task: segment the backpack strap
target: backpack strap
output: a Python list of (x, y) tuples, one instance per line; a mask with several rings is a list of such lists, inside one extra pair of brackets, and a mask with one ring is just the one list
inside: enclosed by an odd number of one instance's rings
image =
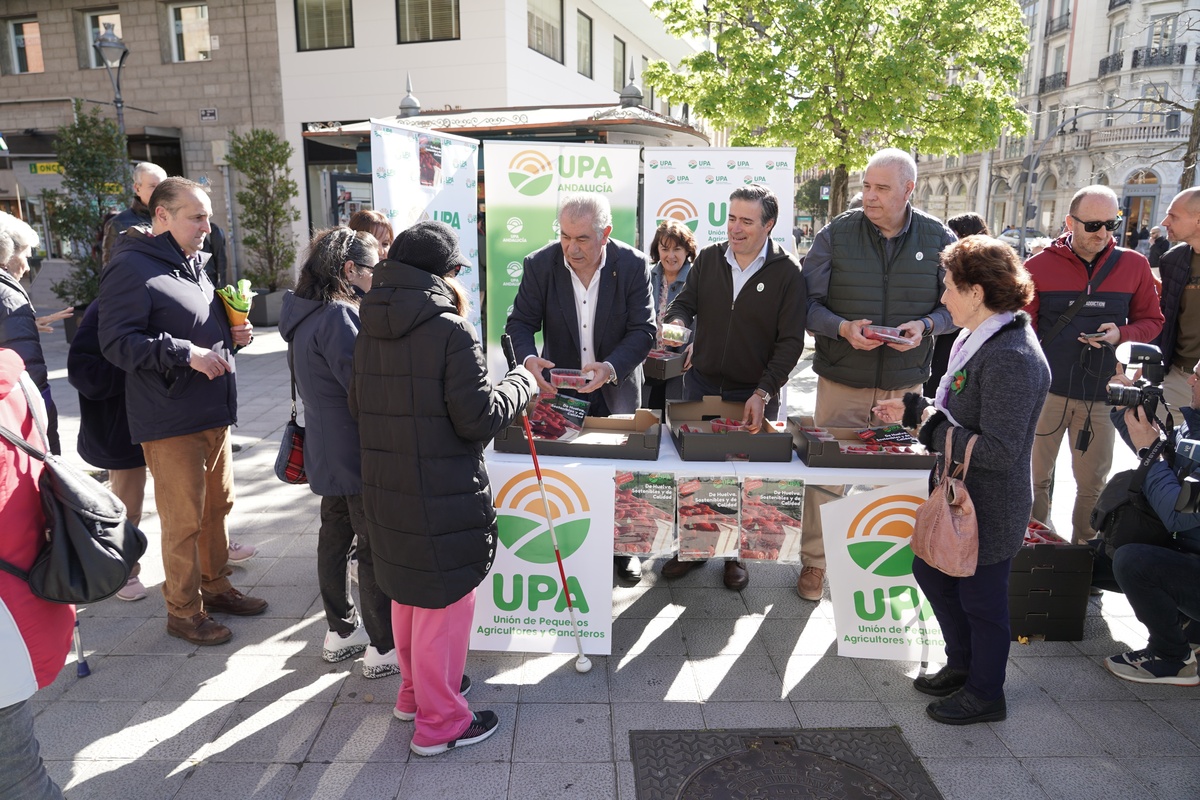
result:
[(1101, 268), (1097, 271), (1087, 283), (1084, 290), (1071, 305), (1059, 318), (1052, 329), (1039, 339), (1039, 343), (1043, 348), (1059, 335), (1081, 309), (1095, 286), (1097, 288), (1102, 284), (1125, 250), (1115, 245), (1112, 252)]

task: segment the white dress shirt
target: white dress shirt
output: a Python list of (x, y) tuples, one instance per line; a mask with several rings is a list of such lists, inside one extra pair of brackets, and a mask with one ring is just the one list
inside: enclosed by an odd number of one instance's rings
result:
[(727, 261), (731, 267), (733, 286), (733, 299), (735, 300), (742, 289), (749, 281), (752, 276), (764, 266), (770, 242), (769, 237), (758, 255), (744, 270), (738, 263), (731, 247), (727, 247), (725, 255)]

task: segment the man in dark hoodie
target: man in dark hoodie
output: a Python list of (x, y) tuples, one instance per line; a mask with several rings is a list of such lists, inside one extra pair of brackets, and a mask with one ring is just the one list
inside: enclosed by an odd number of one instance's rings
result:
[(102, 264), (107, 266), (112, 256), (114, 246), (120, 233), (134, 226), (149, 226), (151, 222), (151, 214), (148, 207), (149, 200), (159, 183), (167, 177), (165, 170), (157, 165), (149, 162), (140, 162), (133, 168), (133, 176), (134, 198), (129, 208), (115, 215), (105, 225), (102, 243)]
[[(684, 382), (684, 399), (697, 401), (708, 395), (719, 395), (728, 401), (744, 402), (744, 420), (753, 433), (778, 414), (780, 389), (785, 385), (802, 352), (806, 317), (806, 289), (797, 260), (769, 238), (778, 218), (778, 199), (768, 187), (752, 184), (735, 190), (730, 197), (727, 221), (728, 241), (704, 247), (698, 254), (682, 290), (666, 311), (664, 319), (691, 327), (695, 323), (696, 336)], [(725, 563), (724, 583), (727, 588), (740, 591), (748, 585), (748, 574), (742, 564), (733, 558)], [(679, 578), (705, 562), (684, 562), (672, 557), (663, 567), (664, 578)]]
[(230, 640), (231, 630), (208, 617), (208, 610), (246, 616), (264, 612), (267, 601), (243, 595), (229, 583), (227, 517), (234, 499), (229, 426), (236, 422), (236, 392), (232, 348), (250, 343), (253, 329), (249, 323), (230, 327), (222, 304), (204, 270), (205, 255), (199, 249), (209, 231), (210, 203), (201, 185), (183, 178), (169, 178), (161, 182), (148, 203), (152, 218), (152, 233), (133, 227), (122, 237), (100, 284), (100, 342), (105, 358), (126, 371), (126, 408), (133, 442), (141, 445), (155, 483), (156, 505), (161, 519), (164, 572), (163, 592), (168, 612), (168, 634), (199, 645), (214, 645)]
[[(1107, 186), (1095, 185), (1082, 188), (1072, 198), (1065, 220), (1065, 233), (1025, 264), (1037, 288), (1033, 300), (1025, 309), (1034, 320), (1052, 375), (1049, 395), (1041, 412), (1032, 457), (1035, 520), (1048, 521), (1055, 464), (1064, 434), (1069, 431), (1073, 471), (1077, 488), (1072, 517), (1074, 542), (1081, 543), (1096, 535), (1090, 524), (1091, 512), (1108, 477), (1116, 435), (1104, 402), (1107, 384), (1116, 371), (1115, 346), (1124, 341), (1152, 342), (1162, 329), (1164, 319), (1155, 282), (1146, 258), (1137, 252), (1118, 247), (1112, 233), (1121, 224), (1116, 194)], [(1088, 298), (1064, 327), (1057, 324), (1083, 292)], [(1111, 257), (1113, 265), (1107, 274), (1100, 276)]]

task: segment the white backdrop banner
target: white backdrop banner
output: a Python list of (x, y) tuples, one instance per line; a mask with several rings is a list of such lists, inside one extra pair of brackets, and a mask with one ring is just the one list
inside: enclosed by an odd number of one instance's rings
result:
[(922, 479), (849, 496), (823, 505), (821, 510), (829, 583), (835, 618), (839, 655), (879, 659), (944, 662), (944, 642), (940, 625), (912, 574), (913, 554), (910, 545), (916, 509), (927, 499), (927, 481)]
[(763, 184), (771, 188), (779, 200), (779, 214), (771, 238), (786, 250), (793, 250), (794, 182), (795, 148), (648, 148), (644, 149), (644, 202), (642, 248), (648, 252), (656, 229), (665, 219), (675, 219), (687, 225), (694, 232), (698, 248), (727, 240), (726, 222), (730, 195), (735, 188), (753, 183)]
[(373, 174), (372, 184), (375, 208), (385, 214), (391, 222), (395, 234), (421, 220), (430, 219), (444, 222), (457, 232), (461, 251), (472, 262), (460, 271), (458, 278), (470, 298), (468, 318), (478, 329), (480, 321), (479, 250), (477, 219), (478, 141), (455, 135), (432, 132), (371, 120), (371, 139)]
[[(549, 532), (545, 510), (532, 465), (488, 462), (488, 473), (498, 517), (499, 539), (494, 565), (478, 589), (470, 649), (518, 652), (575, 652), (570, 618)], [(614, 518), (614, 473), (611, 466), (572, 465), (569, 471), (542, 469), (571, 598), (579, 621), (584, 653), (599, 655), (611, 654), (612, 616), (612, 557)]]

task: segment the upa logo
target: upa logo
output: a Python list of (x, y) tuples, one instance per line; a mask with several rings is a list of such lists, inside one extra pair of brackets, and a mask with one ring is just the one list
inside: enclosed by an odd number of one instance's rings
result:
[(523, 265), (519, 262), (513, 261), (508, 264), (506, 269), (509, 276), (515, 279), (521, 278), (523, 274)]
[(523, 222), (519, 217), (513, 217), (508, 219), (506, 224), (509, 232), (515, 235), (521, 233), (524, 227)]
[(765, 162), (765, 168), (768, 170), (773, 170), (777, 164), (773, 161), (769, 160)]
[(659, 163), (657, 159), (653, 159), (649, 161), (649, 167), (652, 169), (656, 169), (659, 167)]
[(676, 176), (672, 175), (668, 175), (666, 178), (666, 182), (669, 184), (674, 184), (676, 181)]
[(555, 176), (554, 165), (548, 157), (536, 150), (522, 150), (513, 157), (509, 165), (509, 179), (512, 186), (521, 194), (527, 196), (536, 196), (542, 194), (552, 185)]
[(683, 198), (676, 197), (667, 200), (660, 206), (656, 215), (657, 225), (667, 220), (676, 220), (686, 225), (693, 233), (698, 229), (699, 214), (697, 208), (689, 201)]
[(859, 512), (852, 522), (847, 533), (847, 551), (854, 563), (864, 570), (882, 577), (900, 577), (912, 574), (913, 555), (910, 544), (917, 509), (924, 501), (920, 497), (902, 495), (887, 497), (871, 503)]
[(554, 564), (556, 560), (546, 518), (548, 513), (554, 521), (560, 551), (564, 560), (575, 554), (586, 538), (590, 525), (589, 506), (586, 495), (578, 484), (562, 472), (543, 469), (543, 477), (550, 508), (545, 509), (534, 470), (526, 470), (513, 477), (496, 493), (495, 504), (498, 514), (498, 533), (501, 543), (523, 561), (536, 565)]

